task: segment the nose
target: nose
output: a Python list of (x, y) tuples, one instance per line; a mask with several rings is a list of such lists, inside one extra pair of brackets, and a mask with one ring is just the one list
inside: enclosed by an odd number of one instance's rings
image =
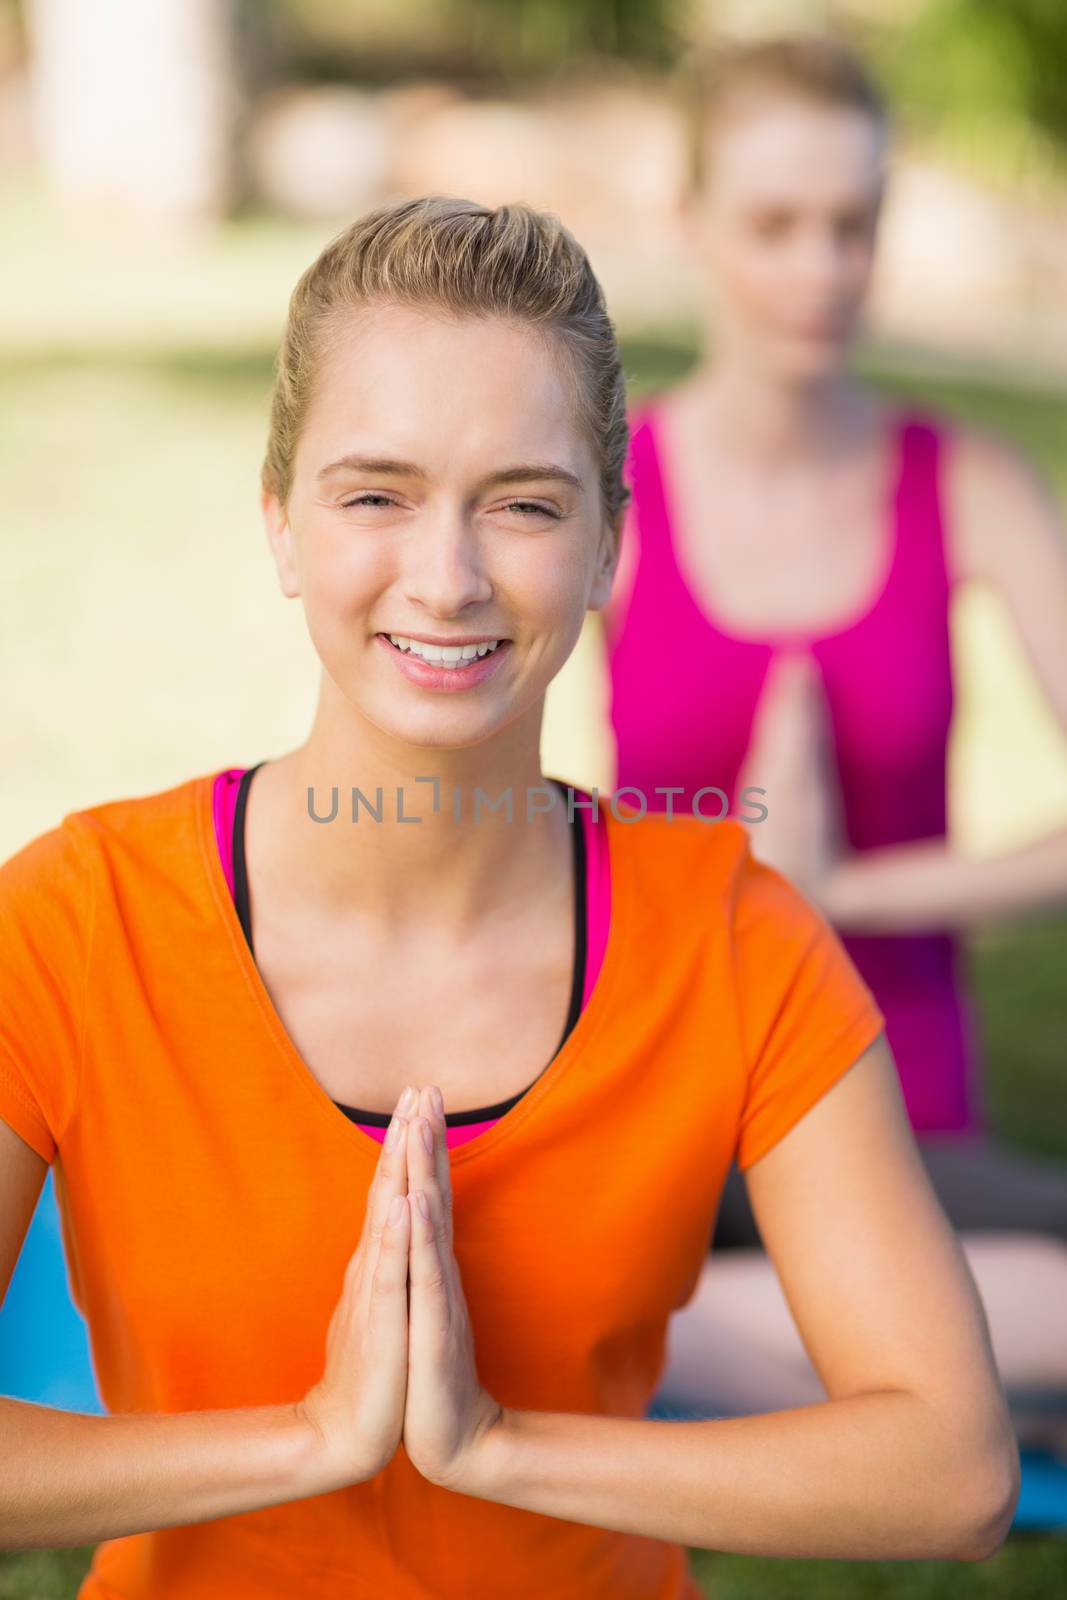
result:
[(831, 227), (819, 227), (807, 231), (799, 250), (798, 268), (805, 287), (820, 294), (831, 294), (842, 287), (849, 276), (849, 252)]
[(489, 601), (493, 594), (493, 587), (486, 569), (484, 548), (472, 519), (457, 509), (434, 516), (408, 545), (403, 581), (406, 598), (429, 615), (443, 620), (461, 614), (466, 608)]

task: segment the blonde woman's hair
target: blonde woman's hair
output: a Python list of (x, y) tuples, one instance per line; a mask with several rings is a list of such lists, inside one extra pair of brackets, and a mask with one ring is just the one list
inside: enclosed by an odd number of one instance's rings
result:
[(517, 203), (493, 208), (462, 199), (430, 196), (380, 208), (360, 218), (329, 242), (294, 287), (275, 367), (267, 447), (261, 475), (263, 487), (286, 505), (291, 489), (294, 457), (331, 321), (349, 311), (390, 304), (441, 310), (451, 314), (512, 318), (553, 334), (570, 358), (577, 411), (596, 452), (604, 513), (616, 531), (629, 497), (622, 475), (628, 442), (624, 381), (614, 330), (601, 289), (583, 249), (556, 217)]
[(690, 182), (698, 189), (706, 179), (709, 135), (726, 114), (747, 99), (770, 98), (776, 92), (783, 97), (800, 98), (818, 105), (862, 111), (888, 133), (890, 122), (889, 108), (883, 92), (859, 55), (838, 39), (815, 33), (773, 37), (747, 42), (724, 42), (690, 56), (681, 68), (678, 81), (688, 138)]

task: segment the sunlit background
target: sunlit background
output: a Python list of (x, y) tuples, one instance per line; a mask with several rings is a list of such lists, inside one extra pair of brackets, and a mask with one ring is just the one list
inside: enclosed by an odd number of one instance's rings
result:
[[(74, 809), (280, 754), (307, 734), (319, 671), (298, 604), (281, 597), (256, 504), (273, 355), (293, 282), (330, 236), (372, 204), (435, 190), (493, 203), (519, 199), (556, 210), (590, 251), (620, 328), (634, 395), (681, 374), (695, 356), (696, 292), (674, 221), (685, 150), (669, 74), (690, 47), (716, 37), (827, 25), (860, 48), (891, 95), (899, 123), (893, 178), (862, 366), (878, 382), (992, 426), (1020, 445), (1067, 499), (1067, 4), (1046, 0), (375, 0), (0, 0), (0, 436), (4, 799), (0, 859)], [(976, 589), (962, 593), (952, 620), (960, 705), (951, 758), (950, 809), (962, 845), (981, 854), (1018, 844), (1067, 820), (1067, 752), (996, 598)], [(976, 938), (971, 952), (997, 1126), (1023, 1147), (1067, 1156), (1063, 1079), (1067, 921), (1050, 919)], [(546, 772), (610, 789), (614, 763), (594, 624), (549, 694), (543, 754)], [(712, 1557), (720, 1595), (756, 1593), (754, 1571), (791, 1566)], [(41, 1578), (41, 1593), (68, 1594), (57, 1568)], [(1063, 1560), (1050, 1538), (1037, 1562)]]

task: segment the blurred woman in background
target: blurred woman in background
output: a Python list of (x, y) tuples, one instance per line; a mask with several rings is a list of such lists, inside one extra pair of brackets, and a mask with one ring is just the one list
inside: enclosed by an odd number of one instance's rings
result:
[[(949, 613), (955, 586), (978, 579), (999, 589), (1048, 701), (1067, 729), (1067, 544), (1051, 498), (1022, 459), (997, 438), (888, 402), (857, 379), (846, 365), (868, 284), (885, 181), (888, 117), (880, 93), (859, 61), (839, 44), (811, 37), (741, 46), (702, 77), (692, 106), (694, 170), (684, 223), (709, 291), (716, 347), (681, 384), (643, 404), (634, 418), (629, 474), (634, 494), (606, 627), (618, 785), (639, 789), (652, 809), (697, 810), (711, 820), (728, 810), (750, 822), (753, 851), (790, 877), (831, 919), (883, 1010), (909, 1116), (937, 1193), (968, 1249), (1021, 1435), (1060, 1439), (1047, 1392), (1067, 1393), (1067, 1169), (1001, 1147), (990, 1133), (976, 1070), (975, 1029), (961, 985), (960, 933), (1067, 900), (1067, 828), (1011, 854), (978, 860), (961, 855), (946, 829), (946, 752), (954, 708)], [(672, 1325), (672, 1357), (663, 1387), (671, 1396), (739, 1412), (822, 1397), (767, 1258), (743, 1181), (734, 1167), (724, 1193), (713, 1245), (734, 1248)]]

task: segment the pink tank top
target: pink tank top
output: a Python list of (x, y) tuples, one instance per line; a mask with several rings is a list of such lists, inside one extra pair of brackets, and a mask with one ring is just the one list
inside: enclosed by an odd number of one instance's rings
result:
[[(819, 638), (796, 633), (756, 639), (730, 634), (696, 601), (679, 570), (670, 531), (677, 512), (657, 448), (658, 414), (653, 402), (635, 418), (628, 467), (634, 498), (624, 537), (636, 541), (637, 566), (627, 608), (608, 638), (612, 721), (617, 745), (617, 790), (631, 784), (645, 793), (650, 811), (666, 809), (667, 799), (654, 793), (655, 785), (678, 787), (674, 808), (688, 812), (696, 789), (716, 785), (730, 798), (730, 811), (743, 815), (736, 787), (764, 679), (776, 647), (805, 642), (821, 670), (829, 710), (848, 844), (857, 851), (946, 834), (946, 753), (953, 706), (949, 622), (952, 575), (947, 571), (938, 483), (943, 436), (931, 421), (903, 413), (894, 419), (898, 466), (892, 503), (887, 508), (887, 573), (874, 600), (847, 625)], [(842, 934), (842, 942), (883, 1010), (910, 1120), (917, 1131), (977, 1130), (988, 1125), (975, 1074), (975, 1027), (960, 980), (960, 951), (952, 934)], [(714, 794), (701, 798), (698, 809), (712, 819), (721, 809)]]
[[(590, 794), (573, 786), (576, 814), (581, 820), (586, 869), (584, 886), (586, 946), (585, 972), (581, 998), (581, 1010), (586, 1005), (597, 980), (607, 942), (610, 920), (610, 866), (606, 827), (594, 821), (590, 809), (581, 803), (590, 801)], [(233, 850), (234, 820), (240, 781), (246, 768), (230, 768), (216, 774), (213, 792), (213, 810), (215, 833), (222, 868), (232, 897), (235, 891)], [(466, 1142), (495, 1124), (504, 1109), (522, 1096), (516, 1096), (499, 1107), (486, 1108), (487, 1114), (484, 1119), (451, 1124), (446, 1113), (446, 1142), (449, 1148)], [(381, 1143), (384, 1139), (387, 1128), (352, 1117), (358, 1126)]]

